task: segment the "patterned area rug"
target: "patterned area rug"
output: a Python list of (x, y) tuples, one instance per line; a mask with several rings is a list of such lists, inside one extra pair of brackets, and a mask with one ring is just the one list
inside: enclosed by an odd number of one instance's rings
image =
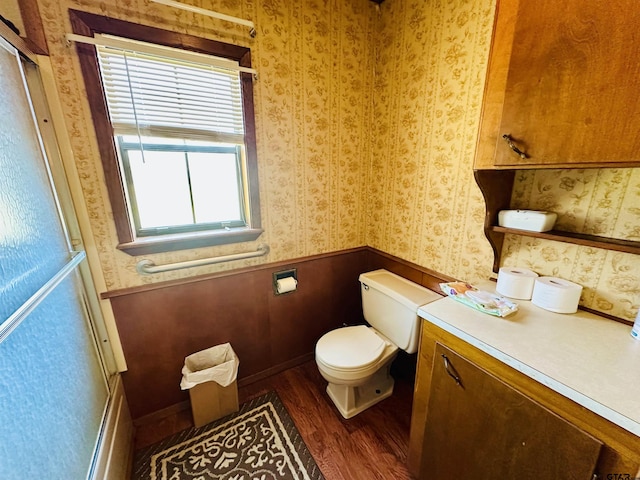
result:
[(185, 430), (136, 453), (132, 480), (278, 480), (283, 479), (320, 480), (324, 478), (284, 406), (274, 391), (244, 403), (238, 412), (202, 427)]

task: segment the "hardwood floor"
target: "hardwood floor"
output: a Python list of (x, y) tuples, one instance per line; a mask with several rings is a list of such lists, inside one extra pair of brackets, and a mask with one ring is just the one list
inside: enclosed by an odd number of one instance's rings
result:
[[(405, 466), (409, 435), (413, 386), (409, 381), (397, 377), (393, 395), (349, 420), (342, 417), (326, 394), (326, 383), (319, 373), (313, 360), (274, 376), (239, 389), (240, 403), (275, 389), (286, 407), (320, 469), (327, 480), (400, 480), (412, 478)], [(179, 431), (192, 426), (190, 410), (184, 410), (155, 424), (137, 428), (136, 437), (136, 448), (141, 448)]]

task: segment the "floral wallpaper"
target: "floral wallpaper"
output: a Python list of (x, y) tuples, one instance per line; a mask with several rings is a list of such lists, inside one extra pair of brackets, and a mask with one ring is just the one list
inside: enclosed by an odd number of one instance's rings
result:
[(16, 0), (4, 0), (0, 5), (0, 15), (11, 22), (19, 30), (21, 35), (24, 35), (25, 30), (20, 13), (19, 6)]
[[(559, 214), (555, 229), (635, 241), (640, 240), (640, 168), (607, 168), (603, 169), (534, 170), (524, 170), (517, 173), (512, 198), (512, 208), (546, 210)], [(571, 280), (583, 286), (582, 305), (626, 319), (633, 319), (640, 305), (640, 261), (636, 255), (526, 237), (507, 235), (503, 249), (503, 265), (529, 268), (542, 275), (551, 275)]]
[[(368, 245), (441, 273), (473, 282), (491, 275), (492, 251), (483, 234), (484, 202), (473, 178), (473, 165), (496, 0), (387, 0), (379, 7), (369, 0), (184, 0), (188, 3), (254, 21), (258, 36), (251, 38), (245, 28), (144, 0), (37, 0), (49, 44), (55, 79), (91, 224), (84, 241), (97, 251), (109, 290)], [(137, 259), (119, 251), (80, 68), (74, 49), (63, 38), (70, 28), (67, 10), (71, 8), (248, 46), (260, 75), (254, 86), (263, 235), (256, 242), (145, 256), (160, 264), (252, 250), (263, 241), (272, 247), (268, 257), (141, 277), (135, 270)], [(547, 209), (559, 212), (559, 228), (634, 240), (640, 235), (638, 200), (640, 176), (637, 169), (564, 170), (520, 171), (514, 188), (513, 207)], [(543, 274), (567, 278), (585, 286), (582, 305), (631, 319), (639, 304), (640, 282), (637, 256), (522, 237), (506, 236), (503, 265), (525, 266)]]
[[(87, 246), (98, 251), (107, 288), (111, 290), (268, 262), (273, 262), (361, 246), (365, 244), (365, 189), (368, 171), (370, 102), (373, 85), (374, 33), (377, 12), (371, 0), (199, 0), (189, 3), (255, 22), (257, 33), (255, 39), (250, 37), (248, 28), (144, 0), (38, 0), (58, 90), (91, 222), (91, 232), (85, 232)], [(252, 48), (252, 64), (260, 73), (254, 87), (262, 223), (265, 232), (256, 242), (137, 257), (132, 257), (116, 249), (117, 241), (80, 67), (74, 47), (66, 45), (65, 34), (71, 31), (67, 9), (77, 9), (139, 23), (239, 44)], [(264, 257), (141, 277), (134, 268), (142, 257), (161, 264), (255, 250), (259, 243), (269, 243), (272, 252)]]
[[(495, 5), (493, 0), (412, 1), (388, 0), (383, 3), (377, 47), (372, 160), (369, 187), (371, 194), (366, 238), (369, 245), (426, 267), (471, 282), (491, 275), (493, 255), (483, 234), (484, 202), (473, 178), (473, 164)], [(512, 207), (557, 211), (559, 229), (640, 241), (640, 169), (570, 170), (535, 170), (518, 172), (514, 188)], [(542, 275), (558, 276), (584, 285), (581, 305), (626, 319), (633, 319), (640, 305), (640, 258), (634, 255), (526, 237), (506, 235), (501, 265), (527, 267)]]
[(484, 202), (473, 177), (474, 156), (495, 6), (493, 0), (413, 1), (388, 0), (383, 3), (377, 42), (376, 75), (373, 101), (372, 154), (367, 235), (368, 244), (383, 251), (451, 276), (470, 281), (488, 277), (492, 267), (492, 251), (483, 234)]

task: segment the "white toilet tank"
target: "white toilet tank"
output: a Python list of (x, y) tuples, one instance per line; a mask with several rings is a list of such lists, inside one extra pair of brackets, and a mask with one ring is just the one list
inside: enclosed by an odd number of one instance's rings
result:
[(360, 275), (363, 312), (365, 320), (373, 327), (401, 349), (409, 353), (417, 352), (420, 328), (420, 320), (417, 314), (418, 307), (441, 298), (437, 293), (383, 269), (365, 273)]

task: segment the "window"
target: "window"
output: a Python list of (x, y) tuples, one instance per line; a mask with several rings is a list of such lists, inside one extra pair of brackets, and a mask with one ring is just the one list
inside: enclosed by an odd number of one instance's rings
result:
[[(97, 46), (76, 43), (88, 92), (101, 92), (100, 96), (89, 93), (89, 98), (120, 243), (117, 247), (133, 255), (253, 240), (261, 235), (252, 97), (252, 74), (246, 73), (250, 64), (250, 51), (246, 48), (142, 26), (82, 12), (70, 11), (75, 33), (96, 38)], [(174, 48), (181, 45), (192, 45), (189, 50)]]
[(187, 141), (181, 142), (165, 138), (134, 137), (119, 135), (117, 140), (131, 206), (136, 236), (149, 236), (171, 233), (222, 229), (247, 226), (244, 204), (241, 165), (241, 145), (224, 145), (201, 141), (196, 145)]
[[(165, 48), (162, 55), (152, 55), (136, 51), (144, 45), (132, 43), (130, 49), (107, 46), (97, 46), (101, 77), (126, 187), (126, 191), (136, 237), (185, 232), (247, 227), (242, 169), (244, 144), (243, 110), (238, 70), (220, 68), (204, 63), (209, 57), (187, 61), (178, 59), (181, 51)], [(99, 37), (102, 41), (111, 42), (111, 37)]]

